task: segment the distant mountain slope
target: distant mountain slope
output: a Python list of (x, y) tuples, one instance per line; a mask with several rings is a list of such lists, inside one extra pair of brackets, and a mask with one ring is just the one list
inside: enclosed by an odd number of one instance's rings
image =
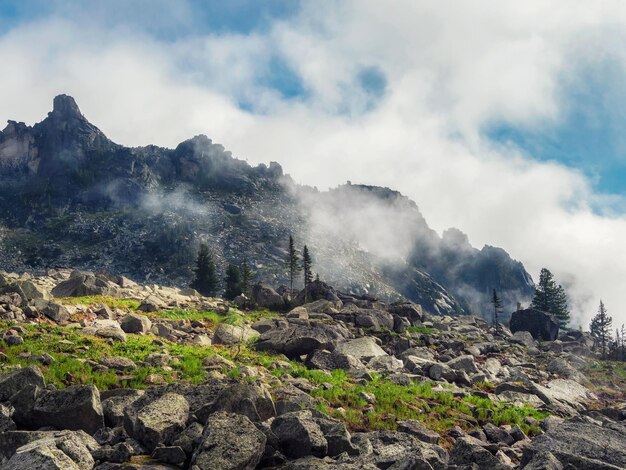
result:
[(153, 146), (130, 148), (111, 142), (99, 129), (88, 122), (72, 98), (62, 94), (54, 99), (53, 110), (44, 121), (32, 126), (11, 121), (0, 134), (0, 270), (38, 270), (54, 266), (69, 266), (97, 270), (109, 270), (141, 280), (166, 280), (183, 286), (188, 282), (199, 241), (209, 242), (219, 263), (240, 262), (245, 256), (253, 262), (257, 277), (276, 284), (286, 282), (285, 261), (288, 235), (293, 234), (300, 246), (307, 242), (313, 251), (316, 273), (342, 289), (391, 299), (406, 296), (435, 313), (487, 312), (489, 292), (495, 287), (504, 298), (510, 311), (517, 301), (527, 301), (532, 291), (532, 281), (522, 264), (511, 259), (504, 250), (488, 247), (478, 250), (470, 246), (463, 234), (454, 228), (440, 237), (430, 229), (413, 201), (388, 188), (347, 184), (325, 192), (294, 184), (278, 164), (251, 166), (201, 134), (170, 149)]

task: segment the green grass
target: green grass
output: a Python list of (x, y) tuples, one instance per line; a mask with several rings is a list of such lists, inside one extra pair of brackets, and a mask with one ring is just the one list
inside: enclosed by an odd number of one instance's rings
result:
[(56, 298), (55, 301), (65, 305), (75, 305), (80, 304), (88, 306), (99, 305), (106, 305), (111, 308), (118, 308), (124, 310), (129, 310), (136, 311), (142, 302), (134, 299), (121, 299), (110, 296), (83, 296), (81, 297), (74, 297)]
[[(352, 382), (344, 371), (338, 370), (328, 373), (317, 370), (310, 370), (300, 364), (292, 364), (291, 370), (278, 370), (275, 374), (286, 373), (295, 377), (302, 377), (317, 385), (325, 385), (316, 389), (311, 395), (324, 400), (319, 409), (345, 421), (349, 428), (354, 431), (364, 431), (374, 429), (396, 429), (398, 420), (415, 419), (423, 423), (429, 428), (442, 433), (457, 425), (468, 429), (489, 422), (500, 424), (518, 425), (527, 433), (535, 434), (539, 431), (525, 424), (525, 417), (531, 416), (539, 420), (549, 415), (530, 406), (516, 407), (510, 404), (498, 402), (472, 395), (466, 398), (457, 398), (451, 392), (433, 390), (431, 382), (416, 382), (408, 386), (398, 385), (377, 375), (373, 375), (373, 380), (364, 384)], [(362, 397), (362, 392), (373, 394), (376, 398), (375, 403), (367, 409), (368, 404)]]
[(436, 330), (433, 328), (426, 327), (422, 326), (410, 326), (406, 328), (406, 332), (409, 333), (429, 334), (433, 334)]
[(155, 318), (159, 318), (175, 320), (193, 320), (202, 322), (216, 327), (222, 323), (234, 325), (241, 325), (245, 323), (251, 323), (263, 318), (272, 318), (278, 315), (278, 313), (265, 310), (257, 311), (249, 313), (244, 313), (234, 309), (229, 310), (227, 314), (221, 314), (211, 310), (202, 310), (177, 308), (148, 313), (145, 315)]
[[(444, 433), (455, 425), (468, 429), (487, 423), (519, 425), (524, 431), (532, 435), (539, 431), (524, 422), (528, 415), (540, 420), (548, 415), (527, 405), (518, 407), (474, 395), (461, 398), (446, 390), (434, 390), (432, 382), (415, 382), (408, 386), (398, 385), (374, 373), (370, 382), (355, 381), (344, 370), (336, 370), (330, 373), (308, 368), (283, 356), (256, 351), (250, 343), (234, 346), (202, 346), (178, 344), (159, 338), (161, 344), (155, 343), (152, 335), (127, 335), (127, 341), (110, 343), (102, 339), (85, 335), (79, 330), (39, 324), (21, 326), (25, 329), (23, 345), (8, 347), (0, 340), (0, 351), (6, 355), (6, 361), (0, 363), (0, 372), (15, 366), (39, 365), (47, 382), (61, 388), (77, 383), (94, 384), (101, 390), (123, 387), (146, 388), (148, 375), (157, 375), (165, 382), (180, 381), (195, 384), (201, 383), (208, 378), (203, 363), (207, 357), (217, 354), (234, 362), (235, 368), (225, 367), (221, 372), (231, 379), (255, 381), (254, 377), (244, 377), (243, 366), (255, 366), (264, 368), (277, 378), (293, 377), (306, 379), (317, 388), (310, 394), (320, 400), (319, 409), (343, 420), (351, 431), (366, 431), (376, 429), (396, 429), (398, 420), (416, 419), (437, 432)], [(120, 376), (111, 370), (101, 371), (89, 361), (97, 362), (109, 355), (126, 357), (134, 361), (139, 367)], [(227, 321), (234, 316), (244, 321), (255, 317), (234, 311), (217, 319), (214, 312), (197, 312), (198, 316), (208, 321)], [(152, 353), (168, 353), (172, 358), (169, 368), (153, 367), (145, 359)], [(40, 364), (36, 358), (47, 352), (55, 359), (48, 367)], [(186, 311), (169, 310), (160, 314), (175, 316), (186, 314)], [(369, 405), (362, 393), (375, 395), (375, 403)], [(0, 330), (9, 327), (9, 323), (0, 323)], [(264, 311), (257, 318), (268, 314)]]

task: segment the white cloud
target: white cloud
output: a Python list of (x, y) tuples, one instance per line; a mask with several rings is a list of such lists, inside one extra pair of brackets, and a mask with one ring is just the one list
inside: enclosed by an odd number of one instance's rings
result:
[[(254, 162), (277, 160), (300, 182), (326, 188), (349, 180), (398, 188), (417, 202), (430, 225), (439, 231), (451, 226), (462, 228), (477, 247), (486, 243), (504, 247), (536, 276), (541, 266), (549, 267), (561, 281), (568, 284), (578, 316), (589, 318), (602, 297), (617, 323), (626, 322), (626, 315), (620, 311), (626, 300), (621, 284), (626, 277), (626, 217), (595, 215), (589, 207), (600, 200), (582, 174), (554, 163), (538, 163), (514, 148), (495, 145), (482, 137), (485, 126), (501, 120), (518, 127), (541, 127), (559, 121), (565, 106), (563, 83), (568, 83), (578, 64), (594, 57), (599, 44), (612, 43), (611, 50), (623, 49), (625, 41), (620, 29), (626, 26), (626, 7), (620, 2), (524, 2), (464, 1), (449, 3), (406, 0), (393, 2), (355, 1), (306, 3), (300, 15), (262, 33), (195, 35), (161, 42), (140, 29), (141, 22), (112, 29), (105, 10), (85, 28), (78, 15), (26, 24), (0, 37), (0, 118), (37, 122), (45, 115), (55, 94), (62, 92), (74, 95), (86, 116), (117, 142), (129, 145), (157, 144), (171, 146), (195, 134), (206, 133), (239, 156)], [(288, 101), (258, 83), (275, 54), (302, 76), (308, 99)], [(377, 108), (364, 114), (363, 91), (356, 88), (355, 76), (362, 67), (376, 66), (386, 75), (387, 89)], [(194, 17), (183, 7), (174, 18), (180, 28)], [(254, 115), (239, 109), (238, 101), (250, 101), (263, 113)]]

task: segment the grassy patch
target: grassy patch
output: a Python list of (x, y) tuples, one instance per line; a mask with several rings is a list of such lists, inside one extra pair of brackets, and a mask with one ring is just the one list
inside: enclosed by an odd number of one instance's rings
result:
[(106, 305), (111, 308), (118, 308), (124, 310), (137, 310), (141, 302), (133, 299), (121, 299), (110, 296), (84, 296), (80, 297), (76, 297), (56, 298), (55, 301), (65, 305), (74, 305), (81, 304), (87, 306), (102, 305)]
[[(310, 370), (301, 365), (293, 364), (291, 369), (283, 372), (293, 376), (306, 378), (314, 384), (321, 385), (311, 394), (324, 400), (321, 410), (343, 420), (352, 431), (364, 431), (374, 429), (396, 429), (398, 420), (415, 419), (424, 423), (428, 428), (442, 433), (457, 425), (467, 429), (490, 422), (498, 425), (503, 424), (519, 425), (525, 432), (532, 434), (538, 432), (525, 423), (525, 417), (531, 416), (539, 420), (547, 416), (547, 413), (538, 411), (530, 406), (516, 407), (511, 404), (496, 402), (473, 395), (466, 398), (455, 397), (451, 392), (434, 390), (431, 382), (416, 382), (408, 386), (399, 385), (374, 374), (373, 380), (364, 384), (352, 382), (344, 371), (337, 370), (329, 374), (318, 370)], [(365, 394), (373, 395), (376, 401), (370, 405), (364, 398)]]
[(406, 328), (406, 332), (409, 333), (429, 334), (433, 334), (436, 330), (433, 328), (426, 327), (422, 326), (410, 326)]

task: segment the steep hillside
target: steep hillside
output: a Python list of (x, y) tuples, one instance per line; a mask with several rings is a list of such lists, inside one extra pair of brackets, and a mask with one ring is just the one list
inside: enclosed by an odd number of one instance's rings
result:
[(84, 117), (72, 97), (61, 95), (54, 99), (53, 111), (43, 121), (31, 127), (11, 120), (0, 136), (0, 267), (9, 270), (36, 271), (51, 267), (68, 266), (121, 273), (135, 279), (188, 285), (198, 243), (208, 241), (220, 265), (251, 259), (257, 278), (276, 284), (286, 283), (285, 262), (288, 235), (292, 233), (301, 247), (306, 242), (313, 251), (316, 273), (347, 292), (369, 294), (390, 300), (404, 297), (417, 301), (432, 313), (461, 313), (485, 311), (490, 289), (497, 288), (511, 311), (517, 301), (527, 302), (532, 291), (532, 280), (519, 262), (513, 261), (504, 250), (487, 247), (477, 251), (456, 231), (447, 232), (442, 238), (429, 228), (415, 203), (392, 189), (348, 184), (326, 192), (295, 184), (276, 162), (253, 167), (204, 136), (197, 136), (171, 149), (153, 146), (130, 148), (112, 142)]
[(156, 285), (139, 285), (121, 277), (58, 270), (35, 278), (27, 274), (0, 273), (0, 467), (4, 470), (42, 469), (85, 470), (204, 470), (223, 469), (326, 470), (596, 469), (617, 470), (626, 466), (626, 371), (623, 363), (598, 362), (590, 333), (562, 331), (554, 341), (537, 340), (527, 331), (496, 330), (479, 317), (430, 315), (417, 304), (402, 302), (390, 304), (343, 294), (333, 300), (319, 299), (283, 313), (264, 309), (242, 310), (224, 300), (199, 296), (196, 291)]

